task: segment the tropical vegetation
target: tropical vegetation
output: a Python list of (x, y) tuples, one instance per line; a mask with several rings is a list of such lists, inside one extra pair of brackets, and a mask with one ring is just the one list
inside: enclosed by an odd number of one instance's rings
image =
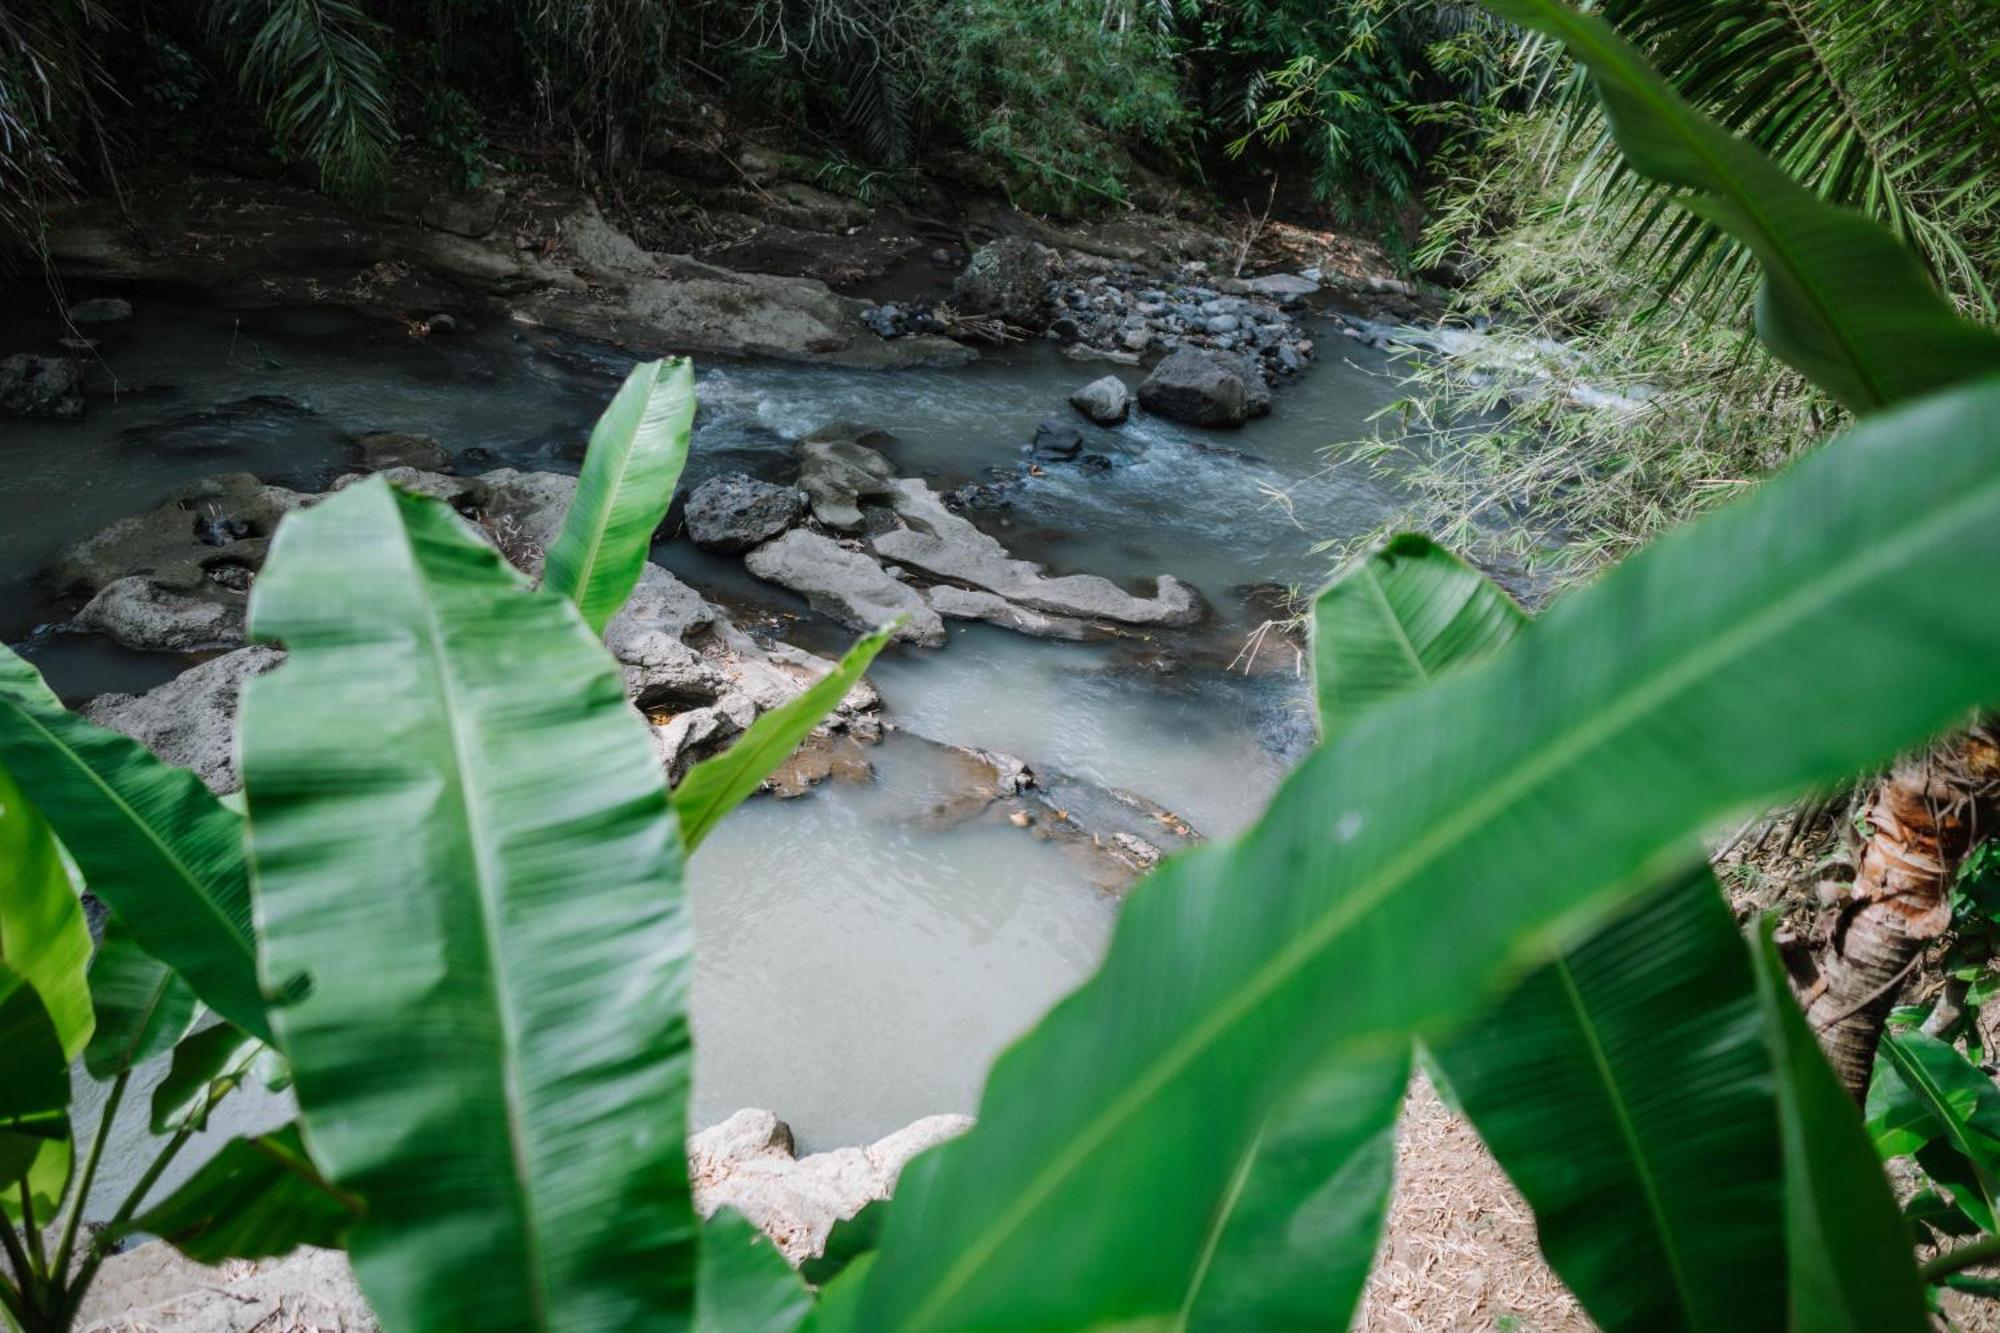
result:
[[(911, 1166), (877, 1236), (803, 1279), (740, 1216), (696, 1217), (685, 1170), (693, 932), (682, 884), (685, 857), (864, 672), (881, 634), (670, 792), (598, 634), (632, 589), (681, 471), (694, 403), (686, 362), (638, 366), (594, 431), (580, 487), (537, 586), (444, 505), (371, 479), (285, 520), (252, 599), (252, 636), (285, 647), (285, 665), (248, 686), (241, 717), (243, 809), (62, 707), (25, 661), (0, 660), (0, 1097), (0, 1309), (29, 1333), (66, 1327), (109, 1248), (145, 1230), (204, 1260), (340, 1245), (388, 1329), (1344, 1327), (1381, 1238), (1402, 1094), (1417, 1066), (1465, 1113), (1534, 1209), (1548, 1262), (1603, 1328), (1919, 1330), (1942, 1289), (1991, 1290), (1971, 1269), (2000, 1257), (2000, 1092), (1935, 1015), (1886, 1014), (1894, 989), (1829, 1000), (1835, 1020), (1808, 1023), (1768, 924), (1736, 928), (1701, 840), (1724, 817), (1889, 763), (1873, 833), (1917, 845), (1894, 791), (1980, 783), (1992, 732), (1976, 711), (2000, 703), (2000, 619), (1977, 612), (2000, 553), (2000, 341), (1911, 207), (1888, 227), (1844, 206), (1846, 175), (1799, 173), (1792, 130), (1739, 114), (1755, 75), (1697, 24), (1710, 6), (1570, 8), (1559, 0), (1487, 0), (1493, 15), (1558, 42), (1595, 92), (1619, 166), (1606, 182), (1672, 269), (1664, 288), (1729, 311), (1753, 281), (1756, 338), (1838, 429), (1781, 469), (1530, 612), (1431, 537), (1400, 535), (1345, 570), (1311, 607), (1321, 739), (1244, 834), (1170, 858), (1132, 893), (1102, 966), (995, 1063), (974, 1129)], [(136, 1064), (172, 1052), (148, 1112), (160, 1159), (94, 1234), (78, 1224)], [(152, 1186), (220, 1099), (251, 1078), (291, 1087), (297, 1123), (230, 1146), (164, 1198)], [(1945, 818), (1926, 828), (1930, 889), (1991, 920), (1991, 857)], [(71, 1122), (76, 1058), (110, 1090), (93, 1134)], [(1876, 1017), (1828, 1062), (1818, 1037), (1872, 1009)], [(1882, 1163), (1905, 1157), (1920, 1185), (1900, 1203)], [(112, 914), (93, 957), (80, 891)], [(1664, 79), (1645, 51), (1684, 58)]]

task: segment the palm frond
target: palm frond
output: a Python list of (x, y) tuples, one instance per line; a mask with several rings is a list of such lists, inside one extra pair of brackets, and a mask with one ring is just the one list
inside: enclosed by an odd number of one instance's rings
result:
[[(1759, 146), (1823, 196), (1863, 210), (1888, 225), (1920, 254), (1942, 288), (1991, 317), (2000, 311), (1992, 274), (2000, 254), (2000, 8), (1975, 0), (1603, 0), (1598, 11), (1651, 55), (1690, 100)], [(1659, 190), (1624, 171), (1614, 155), (1600, 155), (1581, 185), (1581, 197), (1615, 224), (1628, 252), (1649, 258), (1673, 290), (1696, 308), (1716, 313), (1743, 306), (1752, 287), (1749, 262), (1710, 227), (1664, 207)], [(1603, 121), (1580, 83), (1568, 91), (1574, 132), (1600, 134)]]
[(365, 193), (381, 184), (396, 136), (391, 122), (390, 83), (380, 49), (381, 27), (350, 0), (213, 0), (210, 17), (217, 32), (234, 48), (242, 86), (263, 104), (281, 149), (315, 165), (326, 188), (347, 194)]

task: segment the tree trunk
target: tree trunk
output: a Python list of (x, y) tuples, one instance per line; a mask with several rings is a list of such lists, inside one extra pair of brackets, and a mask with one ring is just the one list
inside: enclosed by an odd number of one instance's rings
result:
[(2000, 728), (1989, 718), (1924, 753), (1900, 761), (1879, 784), (1867, 808), (1863, 844), (1850, 897), (1834, 927), (1822, 968), (1825, 986), (1806, 1013), (1842, 1083), (1858, 1101), (1865, 1097), (1884, 1020), (1925, 949), (1944, 935), (1951, 923), (1950, 890), (1961, 861), (1978, 841), (1992, 832), (2000, 803)]

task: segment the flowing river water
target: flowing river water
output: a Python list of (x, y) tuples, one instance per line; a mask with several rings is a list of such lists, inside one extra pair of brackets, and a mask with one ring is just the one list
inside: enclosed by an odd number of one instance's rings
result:
[[(1394, 489), (1358, 465), (1329, 467), (1324, 447), (1365, 434), (1367, 418), (1398, 394), (1384, 357), (1321, 329), (1321, 361), (1277, 395), (1274, 414), (1237, 432), (1206, 432), (1143, 416), (1105, 431), (1073, 414), (1064, 396), (1109, 369), (1136, 387), (1138, 370), (1068, 360), (1040, 341), (990, 354), (965, 369), (873, 372), (718, 359), (700, 367), (701, 408), (683, 492), (722, 470), (790, 480), (792, 438), (842, 419), (891, 431), (893, 462), (941, 490), (1014, 467), (1040, 419), (1074, 421), (1114, 468), (1051, 467), (1003, 508), (973, 514), (1021, 557), (1123, 581), (1170, 572), (1200, 589), (1213, 613), (1198, 635), (1080, 644), (1036, 640), (984, 625), (953, 624), (943, 650), (892, 649), (873, 670), (889, 720), (910, 734), (1017, 755), (1032, 766), (1144, 794), (1214, 837), (1243, 827), (1311, 735), (1304, 678), (1290, 670), (1230, 671), (1231, 658), (1269, 613), (1257, 585), (1312, 586), (1329, 568), (1322, 544), (1372, 529), (1396, 508)], [(1117, 906), (1056, 848), (1009, 827), (934, 828), (913, 815), (949, 795), (957, 775), (928, 749), (891, 740), (870, 753), (874, 782), (824, 785), (802, 800), (750, 800), (709, 839), (691, 864), (698, 939), (696, 1126), (746, 1106), (766, 1106), (794, 1125), (802, 1152), (869, 1140), (927, 1113), (973, 1109), (990, 1059), (1095, 965)], [(467, 474), (495, 465), (575, 471), (586, 432), (631, 358), (498, 322), (419, 340), (397, 326), (323, 309), (233, 313), (130, 291), (139, 313), (105, 329), (97, 378), (120, 393), (95, 398), (81, 422), (0, 422), (0, 637), (35, 659), (65, 699), (150, 687), (186, 664), (61, 631), (35, 576), (62, 546), (202, 475), (236, 470), (310, 490), (353, 468), (352, 436), (377, 429), (432, 433)], [(826, 653), (852, 638), (788, 593), (749, 577), (738, 562), (669, 540), (654, 556), (747, 623)], [(0, 352), (47, 344), (51, 323), (32, 300), (0, 303)], [(114, 1143), (99, 1200), (139, 1172), (142, 1132)], [(209, 1138), (284, 1115), (275, 1100), (249, 1096)]]

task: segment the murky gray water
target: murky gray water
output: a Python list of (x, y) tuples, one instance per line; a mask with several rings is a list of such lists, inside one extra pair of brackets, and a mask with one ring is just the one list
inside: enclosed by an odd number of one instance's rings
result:
[[(875, 752), (878, 781), (862, 788), (830, 784), (798, 802), (751, 801), (708, 841), (692, 865), (699, 932), (697, 1125), (749, 1104), (769, 1107), (793, 1123), (804, 1149), (865, 1141), (925, 1113), (972, 1108), (990, 1058), (1095, 964), (1116, 907), (1055, 850), (1008, 827), (927, 831), (905, 817), (944, 779), (913, 745)], [(1215, 834), (1241, 827), (1276, 783), (1302, 727), (1303, 682), (1279, 672), (1249, 680), (1225, 667), (1264, 612), (1245, 601), (1248, 584), (1314, 584), (1327, 572), (1316, 545), (1375, 525), (1395, 498), (1358, 470), (1326, 471), (1322, 447), (1362, 434), (1366, 416), (1396, 395), (1378, 355), (1326, 337), (1327, 359), (1278, 395), (1275, 415), (1238, 432), (1205, 432), (1141, 418), (1113, 431), (1084, 426), (1091, 447), (1121, 460), (1107, 473), (1055, 466), (1005, 510), (975, 515), (1025, 557), (1121, 579), (1172, 573), (1199, 587), (1216, 616), (1198, 637), (1082, 645), (1036, 641), (984, 626), (955, 625), (943, 651), (893, 650), (873, 671), (892, 720), (912, 734), (1015, 753), (1035, 765), (1142, 792)], [(470, 472), (498, 465), (576, 469), (584, 435), (630, 359), (500, 324), (432, 340), (328, 311), (229, 314), (139, 294), (137, 319), (104, 330), (102, 383), (115, 371), (121, 396), (97, 398), (81, 423), (0, 422), (0, 636), (34, 655), (66, 698), (147, 686), (182, 663), (37, 628), (58, 614), (33, 579), (61, 545), (199, 475), (236, 469), (315, 489), (350, 467), (352, 435), (383, 428), (436, 434)], [(960, 370), (871, 373), (728, 361), (703, 367), (697, 436), (685, 488), (725, 469), (789, 478), (791, 437), (831, 420), (854, 419), (895, 433), (894, 461), (943, 489), (1012, 466), (1041, 418), (1074, 419), (1064, 395), (1111, 367), (1068, 361), (1037, 343)], [(851, 637), (728, 561), (673, 542), (655, 556), (721, 602), (784, 615), (786, 636), (824, 650)], [(53, 333), (26, 300), (0, 306), (0, 352), (40, 348)]]

